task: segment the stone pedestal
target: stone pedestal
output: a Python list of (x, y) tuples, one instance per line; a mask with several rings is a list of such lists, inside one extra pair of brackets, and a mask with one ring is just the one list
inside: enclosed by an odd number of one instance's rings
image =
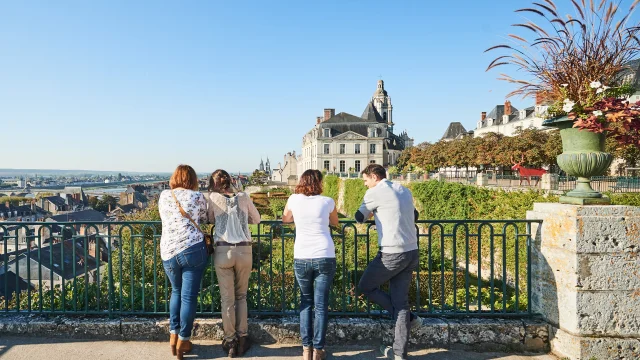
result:
[(542, 220), (542, 226), (534, 225), (532, 231), (534, 242), (532, 246), (532, 312), (541, 314), (550, 325), (550, 337), (551, 349), (556, 355), (573, 360), (608, 359), (640, 359), (640, 208), (628, 206), (583, 206), (553, 203), (536, 203), (526, 218)]
[(541, 189), (544, 190), (558, 190), (559, 188), (559, 176), (556, 174), (550, 174), (546, 173), (548, 174), (543, 174), (541, 180)]
[(408, 173), (407, 176), (406, 180), (409, 182), (412, 182), (410, 181), (415, 180), (415, 175), (411, 173)]
[(437, 181), (442, 181), (442, 182), (446, 181), (446, 175), (443, 173), (437, 173), (436, 176)]
[(478, 173), (477, 175), (476, 182), (478, 186), (487, 186), (488, 184), (488, 175), (485, 173)]

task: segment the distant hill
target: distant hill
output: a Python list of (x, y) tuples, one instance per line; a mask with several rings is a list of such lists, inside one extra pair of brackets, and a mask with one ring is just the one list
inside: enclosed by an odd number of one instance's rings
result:
[(41, 176), (46, 176), (53, 175), (57, 176), (80, 175), (115, 175), (119, 174), (126, 175), (163, 175), (167, 176), (172, 174), (169, 172), (141, 172), (119, 171), (108, 171), (86, 170), (69, 170), (47, 169), (0, 169), (0, 177), (6, 177), (21, 176), (25, 175), (32, 176), (36, 175)]

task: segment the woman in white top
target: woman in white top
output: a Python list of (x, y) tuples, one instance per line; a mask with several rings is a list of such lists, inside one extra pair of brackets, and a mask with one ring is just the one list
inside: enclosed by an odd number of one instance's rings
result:
[(249, 196), (243, 192), (234, 193), (231, 186), (231, 177), (226, 171), (218, 169), (210, 176), (208, 203), (208, 217), (210, 222), (215, 224), (215, 230), (214, 239), (216, 246), (214, 261), (221, 298), (221, 311), (223, 323), (224, 337), (222, 347), (229, 357), (241, 356), (249, 349), (247, 297), (248, 283), (252, 267), (252, 258), (251, 235), (248, 224), (258, 224), (260, 220), (260, 215)]
[[(294, 222), (296, 226), (296, 232), (294, 250), (294, 268), (296, 279), (301, 290), (300, 307), (300, 331), (303, 347), (303, 360), (321, 360), (326, 358), (325, 342), (328, 320), (328, 305), (330, 289), (336, 270), (335, 249), (329, 226), (337, 226), (339, 222), (334, 200), (322, 195), (322, 173), (317, 170), (307, 170), (302, 175), (293, 195), (289, 198), (283, 214), (283, 222)], [(315, 319), (311, 318), (315, 307)]]
[(160, 244), (164, 270), (171, 283), (170, 314), (170, 346), (173, 355), (177, 355), (178, 359), (183, 359), (183, 354), (190, 351), (192, 346), (190, 340), (197, 304), (197, 298), (203, 273), (208, 261), (208, 257), (202, 232), (193, 224), (189, 218), (182, 215), (180, 207), (198, 224), (206, 219), (206, 201), (203, 194), (198, 192), (199, 184), (195, 171), (190, 165), (179, 165), (171, 177), (169, 183), (171, 190), (164, 190), (161, 194), (158, 201), (159, 212), (162, 222), (162, 231)]

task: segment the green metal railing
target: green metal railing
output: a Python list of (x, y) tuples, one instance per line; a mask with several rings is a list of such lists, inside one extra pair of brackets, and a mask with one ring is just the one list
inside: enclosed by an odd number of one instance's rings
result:
[[(591, 187), (595, 190), (601, 192), (615, 192), (625, 193), (634, 192), (640, 192), (640, 177), (624, 176), (595, 176), (591, 178)], [(575, 189), (577, 182), (577, 178), (572, 176), (559, 176), (559, 190), (565, 190), (567, 191)]]
[[(70, 222), (52, 223), (4, 222), (0, 226), (0, 312), (98, 314), (113, 316), (137, 314), (169, 314), (170, 285), (163, 269), (160, 253), (161, 223), (152, 222)], [(421, 220), (416, 226), (419, 239), (420, 266), (414, 274), (410, 292), (410, 304), (420, 315), (531, 316), (531, 228), (540, 221)], [(277, 221), (266, 221), (252, 227), (253, 245), (253, 265), (247, 299), (251, 315), (284, 315), (297, 313), (299, 293), (293, 271), (293, 248), (295, 228)], [(330, 313), (334, 315), (365, 316), (380, 315), (385, 312), (361, 296), (357, 284), (366, 266), (378, 252), (377, 233), (373, 223), (357, 224), (352, 221), (342, 221), (339, 228), (332, 231), (336, 249), (337, 270), (330, 297)], [(198, 311), (200, 315), (220, 314), (220, 300), (214, 266), (210, 261), (202, 280)]]

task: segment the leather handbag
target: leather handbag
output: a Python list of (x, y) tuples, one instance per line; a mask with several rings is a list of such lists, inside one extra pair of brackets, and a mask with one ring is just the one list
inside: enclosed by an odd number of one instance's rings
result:
[(208, 255), (214, 254), (215, 250), (214, 248), (212, 236), (209, 234), (204, 233), (192, 218), (182, 207), (180, 203), (177, 199), (172, 189), (171, 193), (177, 205), (182, 216), (188, 219), (195, 228), (203, 235), (204, 239), (205, 245)]

